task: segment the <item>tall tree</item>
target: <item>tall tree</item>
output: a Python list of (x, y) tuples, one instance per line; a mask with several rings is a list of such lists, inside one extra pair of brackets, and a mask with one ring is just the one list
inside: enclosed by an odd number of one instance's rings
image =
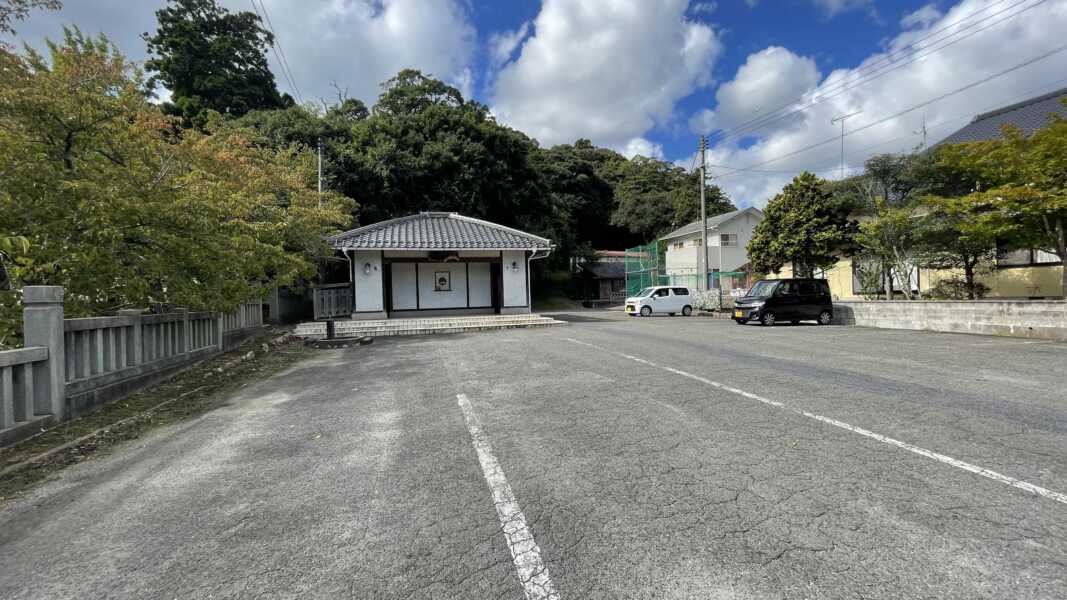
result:
[(148, 84), (161, 83), (172, 93), (172, 101), (165, 105), (168, 112), (181, 116), (197, 126), (204, 126), (207, 111), (215, 111), (227, 115), (240, 116), (252, 110), (284, 107), (286, 103), (277, 90), (275, 79), (269, 68), (266, 55), (268, 46), (273, 43), (273, 35), (263, 28), (257, 15), (246, 11), (231, 13), (219, 6), (215, 0), (169, 0), (168, 5), (156, 12), (159, 25), (154, 35), (142, 34), (151, 57), (145, 64), (148, 70), (155, 73)]
[(969, 215), (962, 229), (966, 234), (996, 239), (1009, 247), (1040, 249), (1057, 256), (1064, 267), (1061, 282), (1061, 295), (1067, 299), (1067, 120), (1058, 115), (1051, 115), (1049, 124), (1028, 137), (1016, 128), (1006, 127), (1004, 139), (971, 143), (944, 149), (940, 154), (941, 163), (949, 168), (978, 174), (985, 185), (958, 199), (957, 208)]
[[(688, 172), (684, 169), (662, 160), (638, 156), (610, 165), (612, 171), (606, 175), (614, 184), (617, 208), (612, 217), (613, 224), (625, 227), (644, 241), (648, 241), (675, 228), (685, 225), (698, 219), (700, 214), (700, 172)], [(712, 216), (736, 209), (718, 186), (707, 186), (707, 215)]]
[(142, 77), (105, 38), (91, 39), (69, 30), (62, 44), (50, 44), (48, 59), (31, 50), (25, 57), (0, 51), (0, 164), (4, 164), (4, 185), (0, 187), (0, 232), (25, 239), (8, 271), (17, 284), (64, 285), (66, 308), (71, 316), (92, 315), (124, 306), (160, 303), (226, 311), (271, 287), (314, 274), (317, 259), (330, 253), (323, 237), (348, 223), (348, 206), (335, 194), (325, 194), (321, 203), (312, 186), (313, 155), (291, 149), (276, 150), (260, 142), (253, 130), (207, 125), (208, 133), (185, 131), (176, 139), (173, 121), (145, 98)]
[(995, 258), (997, 241), (995, 233), (986, 228), (976, 228), (971, 221), (972, 217), (967, 210), (966, 203), (962, 203), (956, 198), (929, 198), (924, 209), (924, 214), (918, 222), (915, 234), (917, 264), (925, 268), (958, 270), (963, 272), (963, 290), (969, 300), (977, 298), (981, 289), (976, 277), (979, 266)]
[(769, 202), (764, 212), (765, 218), (756, 227), (747, 248), (754, 272), (777, 273), (788, 263), (793, 264), (794, 274), (799, 277), (812, 277), (815, 269), (831, 267), (838, 260), (839, 254), (852, 252), (857, 225), (850, 217), (852, 206), (831, 194), (827, 182), (805, 171), (787, 184), (779, 194)]

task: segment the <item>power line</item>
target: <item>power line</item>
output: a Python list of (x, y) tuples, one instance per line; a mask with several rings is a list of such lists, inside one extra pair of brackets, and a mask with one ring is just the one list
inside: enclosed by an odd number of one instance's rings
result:
[[(1062, 45), (1050, 51), (1017, 64), (1011, 67), (941, 95), (891, 115), (846, 132), (843, 137), (850, 136), (924, 107), (978, 86), (1045, 59), (1067, 49), (1067, 45)], [(823, 140), (786, 154), (746, 166), (737, 170), (738, 172), (752, 169), (797, 155), (838, 140), (837, 135)], [(733, 172), (720, 176), (721, 179), (737, 173)]]
[[(889, 73), (893, 72), (1015, 17), (1048, 1), (1040, 0), (979, 29), (968, 31), (983, 22), (1023, 4), (1029, 0), (1020, 1), (969, 25), (920, 49), (906, 60), (893, 64), (878, 66), (875, 62), (845, 77), (837, 84), (817, 91), (812, 101), (781, 114), (775, 115), (793, 106), (793, 102), (788, 103), (766, 114), (749, 120), (737, 126), (730, 131), (724, 130), (718, 132), (717, 144), (741, 137), (748, 133), (809, 109)], [(934, 48), (933, 46), (961, 33), (967, 34)], [(890, 53), (882, 60), (888, 60), (895, 53)]]
[[(257, 16), (261, 18), (268, 30), (272, 36), (271, 46), (278, 61), (278, 65), (287, 83), (297, 96), (298, 102), (303, 103), (302, 95), (297, 86), (282, 49), (280, 41), (274, 29), (272, 24), (264, 2), (260, 0), (258, 8), (254, 0), (249, 0)], [(262, 7), (262, 14), (259, 12)]]

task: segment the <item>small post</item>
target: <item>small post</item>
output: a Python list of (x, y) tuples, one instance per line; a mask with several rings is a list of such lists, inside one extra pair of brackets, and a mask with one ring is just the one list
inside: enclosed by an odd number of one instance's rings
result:
[(49, 360), (35, 364), (33, 376), (36, 385), (33, 404), (35, 414), (52, 414), (58, 422), (65, 418), (65, 338), (63, 296), (65, 290), (60, 286), (25, 286), (23, 290), (24, 343), (26, 347), (37, 346), (48, 347)]
[(185, 354), (190, 352), (192, 348), (189, 316), (189, 312), (188, 308), (176, 308), (172, 311), (181, 315), (181, 329), (177, 346), (179, 354)]
[(216, 339), (217, 345), (219, 351), (224, 351), (224, 323), (225, 315), (219, 312), (216, 320), (217, 340)]
[(130, 338), (127, 344), (127, 366), (135, 366), (144, 363), (143, 352), (143, 342), (141, 320), (142, 310), (138, 309), (123, 309), (118, 311), (118, 315), (123, 316), (128, 316), (133, 318), (133, 323), (130, 329)]

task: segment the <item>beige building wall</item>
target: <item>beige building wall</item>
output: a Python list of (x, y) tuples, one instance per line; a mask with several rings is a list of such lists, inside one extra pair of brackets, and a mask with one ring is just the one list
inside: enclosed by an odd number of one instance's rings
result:
[[(980, 272), (977, 277), (978, 281), (989, 288), (988, 298), (1006, 298), (1059, 297), (1061, 290), (1062, 265), (1043, 265), (1039, 266), (1003, 268)], [(838, 261), (825, 275), (830, 287), (833, 298), (839, 300), (858, 300), (864, 297), (853, 293), (852, 276), (852, 258), (845, 258)], [(941, 281), (956, 276), (962, 276), (962, 270), (944, 270), (920, 269), (920, 291), (928, 290)], [(792, 266), (787, 264), (778, 274), (768, 274), (766, 279), (779, 279), (792, 277)]]

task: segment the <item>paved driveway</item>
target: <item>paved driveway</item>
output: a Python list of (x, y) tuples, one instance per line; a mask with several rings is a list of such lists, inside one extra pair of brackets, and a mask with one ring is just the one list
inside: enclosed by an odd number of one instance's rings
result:
[(155, 432), (108, 457), (78, 465), (24, 499), (0, 509), (0, 597), (7, 598), (672, 598), (1064, 598), (1067, 587), (1067, 345), (959, 335), (810, 326), (762, 328), (700, 318), (628, 319), (617, 312), (576, 313), (569, 327), (436, 337), (383, 339), (366, 348), (327, 351), (247, 390), (227, 405), (188, 423)]

